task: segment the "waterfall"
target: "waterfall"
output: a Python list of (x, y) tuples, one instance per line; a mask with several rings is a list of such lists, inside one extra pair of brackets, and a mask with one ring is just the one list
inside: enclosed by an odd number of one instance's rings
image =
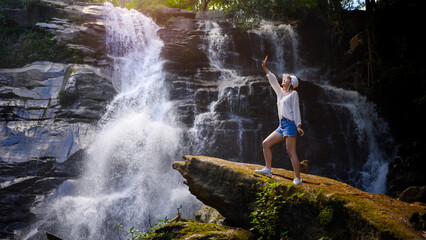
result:
[[(302, 118), (306, 135), (298, 140), (298, 158), (310, 160), (312, 167), (310, 173), (334, 178), (373, 193), (382, 193), (386, 191), (385, 183), (387, 171), (387, 164), (395, 155), (393, 139), (389, 136), (387, 123), (376, 112), (374, 104), (356, 92), (338, 88), (330, 85), (326, 75), (321, 75), (315, 67), (307, 67), (298, 52), (299, 44), (297, 33), (291, 25), (263, 21), (258, 29), (251, 30), (245, 36), (250, 42), (251, 55), (237, 51), (235, 46), (242, 43), (233, 42), (235, 32), (223, 29), (218, 23), (207, 21), (200, 24), (206, 33), (203, 47), (209, 59), (211, 67), (221, 73), (217, 81), (217, 99), (211, 102), (208, 111), (197, 113), (191, 131), (195, 154), (211, 155), (231, 160), (264, 164), (261, 152), (261, 142), (269, 133), (269, 125), (277, 123), (258, 119), (259, 116), (253, 117), (244, 113), (245, 109), (249, 109), (256, 105), (266, 108), (275, 108), (275, 97), (265, 77), (243, 76), (237, 68), (246, 64), (240, 55), (245, 56), (249, 55), (253, 64), (249, 67), (261, 70), (260, 65), (265, 55), (269, 55), (268, 66), (280, 79), (283, 72), (292, 73), (305, 80), (297, 90), (300, 95)], [(273, 166), (292, 169), (283, 147), (275, 147)], [(268, 99), (253, 103), (248, 102), (247, 95), (253, 96), (257, 92)], [(269, 89), (268, 94), (262, 95), (265, 88)], [(241, 35), (237, 38), (241, 41)]]
[[(395, 144), (389, 134), (388, 125), (378, 114), (373, 103), (369, 102), (365, 97), (354, 91), (345, 90), (328, 85), (319, 85), (327, 94), (327, 100), (323, 103), (329, 105), (337, 111), (344, 109), (350, 114), (354, 126), (352, 134), (346, 134), (345, 145), (349, 150), (351, 141), (349, 138), (355, 137), (356, 142), (359, 149), (367, 152), (361, 168), (349, 172), (347, 178), (355, 182), (357, 187), (373, 193), (386, 193), (386, 177), (388, 166), (388, 161), (394, 157), (396, 153), (396, 148), (392, 149)], [(344, 132), (343, 128), (350, 124), (344, 124), (340, 130)]]
[[(263, 21), (260, 27), (252, 31), (263, 39), (267, 39), (274, 49), (272, 67), (278, 76), (285, 72), (294, 73), (299, 77), (313, 83), (321, 89), (321, 94), (318, 99), (321, 104), (330, 106), (328, 111), (319, 113), (330, 115), (327, 126), (319, 126), (332, 129), (334, 124), (338, 126), (336, 132), (345, 133), (342, 139), (344, 149), (337, 149), (334, 145), (340, 138), (331, 139), (332, 131), (327, 132), (330, 136), (320, 135), (315, 138), (308, 138), (305, 146), (316, 145), (318, 149), (328, 148), (330, 152), (339, 151), (349, 154), (353, 152), (359, 158), (353, 158), (349, 156), (341, 155), (342, 158), (347, 157), (349, 162), (343, 161), (350, 166), (357, 166), (342, 174), (331, 176), (367, 191), (375, 193), (385, 193), (386, 185), (387, 163), (395, 156), (396, 151), (391, 148), (395, 145), (389, 133), (388, 125), (377, 113), (374, 104), (356, 92), (339, 88), (329, 85), (328, 76), (322, 76), (313, 68), (306, 67), (298, 54), (298, 39), (297, 35), (291, 26), (285, 24), (275, 25), (270, 22)], [(305, 116), (305, 126), (314, 121), (318, 117), (311, 113), (310, 106), (302, 106), (302, 112)], [(324, 164), (336, 169), (338, 159), (330, 159)], [(266, 54), (263, 43), (260, 49)], [(356, 153), (357, 151), (365, 152), (365, 154)], [(323, 175), (321, 171), (313, 172)], [(358, 160), (361, 164), (353, 163)], [(301, 102), (304, 97), (301, 93)], [(329, 140), (323, 143), (324, 138)], [(308, 146), (304, 150), (309, 151)], [(314, 154), (311, 160), (315, 160)]]
[[(98, 131), (88, 150), (84, 171), (79, 179), (66, 181), (57, 191), (46, 199), (40, 211), (43, 219), (36, 224), (37, 230), (46, 229), (56, 235), (69, 239), (112, 239), (117, 233), (113, 232), (115, 225), (123, 224), (122, 236), (133, 226), (142, 231), (149, 229), (150, 224), (154, 225), (160, 219), (171, 218), (177, 215), (177, 207), (187, 217), (192, 217), (193, 211), (200, 204), (189, 192), (178, 172), (171, 168), (172, 162), (181, 158), (182, 154), (179, 149), (183, 131), (176, 126), (172, 105), (168, 98), (168, 92), (165, 86), (160, 53), (164, 43), (157, 35), (158, 26), (149, 18), (136, 11), (113, 7), (110, 3), (105, 3), (105, 23), (107, 38), (107, 47), (110, 57), (114, 59), (115, 78), (120, 90), (118, 94), (109, 105), (104, 116), (100, 122)], [(38, 231), (33, 230), (32, 235)]]
[[(275, 25), (271, 22), (263, 20), (258, 28), (250, 31), (254, 33), (265, 39), (272, 45), (270, 53), (274, 54), (269, 58), (277, 60), (271, 62), (273, 69), (276, 69), (277, 73), (292, 72), (296, 72), (301, 66), (301, 61), (298, 54), (298, 43), (297, 34), (291, 25), (287, 24), (283, 24)], [(265, 49), (265, 45), (262, 44), (260, 47), (262, 52), (266, 53)]]
[[(203, 91), (217, 91), (211, 97), (207, 110), (196, 110), (195, 119), (189, 129), (185, 129), (175, 118), (176, 107), (169, 98), (170, 91), (165, 83), (164, 61), (160, 56), (164, 43), (157, 35), (159, 28), (151, 19), (136, 11), (117, 8), (106, 2), (105, 7), (106, 48), (114, 64), (114, 84), (119, 93), (108, 106), (97, 128), (93, 141), (88, 149), (83, 173), (78, 179), (65, 181), (56, 191), (46, 198), (36, 213), (39, 219), (24, 239), (42, 239), (45, 231), (70, 239), (110, 239), (115, 237), (114, 225), (123, 224), (122, 234), (133, 226), (143, 231), (155, 224), (157, 220), (175, 216), (178, 208), (189, 219), (200, 204), (182, 183), (182, 177), (171, 168), (172, 163), (184, 154), (205, 155), (249, 163), (264, 164), (261, 143), (277, 126), (275, 96), (260, 66), (265, 55), (269, 55), (268, 67), (279, 77), (285, 72), (296, 74), (304, 80), (297, 89), (300, 95), (302, 119), (305, 136), (297, 140), (299, 159), (310, 159), (310, 173), (334, 178), (371, 192), (384, 192), (387, 163), (392, 157), (394, 144), (388, 133), (388, 126), (378, 115), (373, 104), (356, 92), (337, 88), (328, 84), (327, 76), (321, 76), (314, 67), (306, 67), (298, 54), (299, 48), (297, 32), (289, 25), (263, 22), (260, 28), (244, 33), (227, 29), (217, 22), (198, 20), (199, 28), (204, 34), (196, 33), (202, 39), (202, 49), (210, 62), (210, 68), (197, 71), (208, 71), (218, 79), (201, 79), (209, 84)], [(291, 168), (283, 146), (275, 148), (273, 166)], [(234, 42), (234, 34), (238, 34), (239, 43)], [(242, 51), (238, 44), (250, 46)]]
[(234, 161), (243, 162), (247, 159), (247, 155), (259, 155), (249, 151), (247, 151), (248, 143), (246, 136), (247, 133), (256, 135), (260, 127), (251, 119), (241, 115), (240, 112), (249, 108), (245, 100), (250, 90), (244, 93), (240, 90), (247, 86), (247, 79), (241, 75), (238, 71), (225, 64), (230, 55), (238, 57), (238, 53), (235, 53), (233, 47), (234, 43), (232, 37), (223, 32), (224, 29), (216, 22), (208, 21), (199, 21), (199, 27), (207, 33), (203, 40), (204, 44), (202, 47), (208, 58), (210, 63), (211, 71), (220, 72), (218, 79), (215, 79), (217, 86), (217, 98), (210, 103), (207, 112), (201, 112), (196, 114), (193, 126), (189, 131), (190, 135), (189, 140), (193, 147), (190, 151), (194, 154), (208, 155), (223, 158)]

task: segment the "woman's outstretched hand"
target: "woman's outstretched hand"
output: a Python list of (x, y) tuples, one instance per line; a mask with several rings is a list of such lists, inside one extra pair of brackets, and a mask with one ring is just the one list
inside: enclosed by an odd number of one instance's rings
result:
[(266, 66), (266, 62), (268, 57), (267, 55), (262, 63), (262, 67), (265, 68)]
[(267, 75), (269, 72), (269, 71), (266, 66), (266, 62), (268, 57), (267, 55), (262, 63), (262, 66), (266, 73)]

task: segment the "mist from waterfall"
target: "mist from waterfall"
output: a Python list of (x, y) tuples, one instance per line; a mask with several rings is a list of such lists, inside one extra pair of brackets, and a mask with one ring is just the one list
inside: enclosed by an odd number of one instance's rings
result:
[(182, 130), (177, 127), (171, 103), (168, 99), (168, 91), (165, 86), (160, 53), (164, 43), (157, 35), (158, 26), (149, 18), (134, 10), (113, 7), (110, 3), (105, 3), (105, 15), (108, 55), (114, 59), (114, 74), (119, 93), (109, 105), (104, 116), (100, 122), (98, 131), (87, 151), (86, 163), (82, 175), (79, 179), (64, 182), (55, 193), (47, 198), (39, 211), (44, 218), (35, 225), (39, 229), (47, 229), (57, 235), (70, 239), (110, 239), (118, 234), (113, 232), (115, 225), (123, 225), (122, 235), (133, 226), (142, 231), (149, 229), (150, 224), (154, 225), (157, 220), (176, 216), (179, 208), (184, 217), (192, 217), (193, 211), (200, 204), (189, 192), (178, 172), (172, 169), (172, 163), (182, 157), (181, 147)]

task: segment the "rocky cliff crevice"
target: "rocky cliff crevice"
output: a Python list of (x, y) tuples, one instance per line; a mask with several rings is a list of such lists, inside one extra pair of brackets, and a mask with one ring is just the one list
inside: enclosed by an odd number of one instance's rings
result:
[(423, 239), (425, 235), (424, 217), (426, 213), (426, 207), (421, 204), (410, 204), (393, 199), (381, 194), (371, 194), (334, 180), (309, 174), (302, 174), (303, 186), (296, 186), (291, 183), (295, 173), (282, 169), (273, 169), (274, 173), (273, 178), (267, 178), (254, 173), (255, 169), (262, 166), (257, 165), (232, 162), (216, 158), (201, 156), (184, 156), (185, 161), (177, 161), (173, 164), (173, 168), (179, 171), (185, 179), (191, 193), (204, 203), (216, 209), (233, 225), (249, 228), (251, 224), (250, 212), (259, 211), (258, 193), (275, 184), (280, 183), (280, 195), (276, 195), (273, 201), (278, 201), (280, 196), (284, 199), (282, 208), (279, 212), (279, 222), (285, 225), (290, 237), (297, 239), (317, 239), (326, 236), (336, 239)]

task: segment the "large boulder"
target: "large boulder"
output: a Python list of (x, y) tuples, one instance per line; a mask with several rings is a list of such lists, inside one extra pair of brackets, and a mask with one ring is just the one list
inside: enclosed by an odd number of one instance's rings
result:
[(387, 186), (388, 186), (390, 195), (396, 197), (400, 194), (406, 189), (412, 186), (420, 187), (426, 185), (426, 176), (424, 173), (424, 162), (426, 159), (426, 154), (424, 150), (426, 146), (426, 144), (421, 142), (413, 142), (415, 143), (401, 145), (398, 149), (397, 157), (390, 162), (388, 166), (387, 181)]
[(406, 202), (410, 203), (415, 202), (421, 202), (426, 203), (426, 186), (418, 187), (413, 186), (406, 189), (402, 192), (400, 196), (400, 200)]
[(232, 162), (216, 158), (201, 156), (184, 156), (185, 161), (177, 161), (173, 164), (173, 168), (179, 171), (185, 179), (191, 193), (204, 203), (218, 210), (230, 223), (247, 228), (252, 227), (250, 214), (255, 211), (262, 212), (261, 207), (263, 203), (258, 201), (258, 193), (269, 194), (268, 189), (279, 186), (281, 194), (274, 197), (272, 202), (281, 201), (282, 205), (277, 207), (279, 222), (287, 227), (288, 235), (295, 239), (317, 239), (326, 236), (336, 239), (420, 239), (424, 238), (424, 226), (421, 222), (426, 213), (425, 206), (405, 203), (380, 194), (367, 193), (343, 183), (327, 178), (306, 174), (300, 175), (304, 182), (302, 186), (296, 186), (291, 183), (295, 173), (282, 169), (273, 169), (274, 175), (270, 178), (255, 174), (254, 170), (263, 166)]

